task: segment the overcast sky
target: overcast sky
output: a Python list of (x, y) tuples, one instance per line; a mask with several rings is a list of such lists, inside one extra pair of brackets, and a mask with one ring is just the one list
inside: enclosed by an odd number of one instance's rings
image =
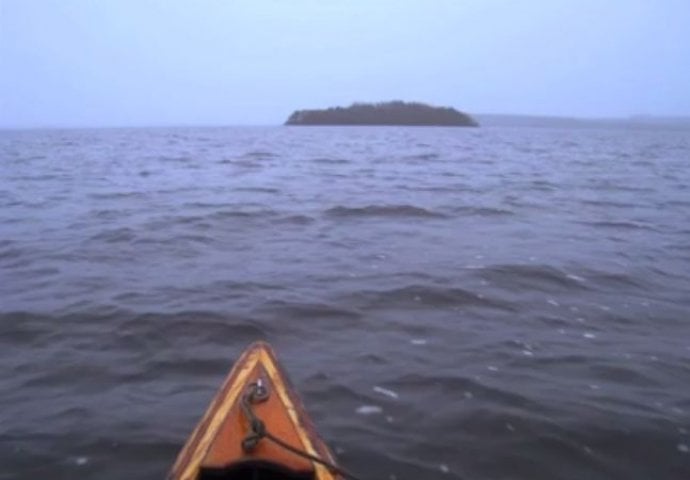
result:
[(690, 115), (690, 0), (422, 0), (418, 1), (238, 0), (0, 0), (0, 126), (232, 125), (282, 123), (293, 109), (345, 105), (354, 101), (411, 100), (451, 106), (472, 113), (513, 113), (573, 116)]

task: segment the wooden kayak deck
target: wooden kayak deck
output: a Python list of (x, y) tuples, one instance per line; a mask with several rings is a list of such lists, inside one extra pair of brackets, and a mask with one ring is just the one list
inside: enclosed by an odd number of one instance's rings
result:
[(259, 441), (255, 448), (248, 452), (243, 449), (242, 441), (251, 431), (250, 423), (242, 409), (242, 401), (250, 385), (259, 382), (267, 388), (269, 398), (252, 406), (254, 414), (264, 422), (267, 431), (293, 448), (319, 458), (331, 464), (335, 464), (332, 454), (316, 432), (286, 374), (280, 366), (272, 349), (267, 343), (257, 342), (248, 347), (235, 364), (208, 408), (180, 452), (168, 477), (169, 480), (203, 480), (207, 478), (238, 478), (233, 472), (248, 472), (262, 468), (285, 472), (287, 477), (321, 480), (338, 480), (342, 478), (320, 463), (296, 454), (265, 437)]

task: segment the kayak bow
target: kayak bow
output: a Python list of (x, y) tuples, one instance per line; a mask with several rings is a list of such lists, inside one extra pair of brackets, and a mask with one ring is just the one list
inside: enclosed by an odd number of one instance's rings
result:
[(274, 352), (267, 343), (259, 342), (248, 347), (235, 364), (204, 415), (181, 450), (169, 475), (168, 480), (197, 480), (218, 479), (229, 480), (250, 479), (341, 480), (347, 475), (336, 466), (331, 452), (316, 432), (287, 376), (278, 363)]

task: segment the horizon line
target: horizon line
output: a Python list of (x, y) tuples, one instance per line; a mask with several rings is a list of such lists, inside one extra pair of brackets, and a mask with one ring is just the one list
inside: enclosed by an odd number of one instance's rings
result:
[[(129, 125), (119, 124), (85, 125), (81, 124), (9, 125), (0, 125), (0, 131), (23, 130), (37, 130), (118, 129), (169, 128), (222, 128), (245, 127), (274, 127), (285, 126), (285, 122), (277, 123), (270, 123), (248, 123), (244, 124), (234, 123), (223, 124), (219, 123), (188, 123), (133, 124)], [(479, 117), (483, 116), (508, 117), (519, 119), (562, 120), (590, 122), (636, 122), (641, 123), (677, 121), (690, 121), (690, 114), (677, 115), (633, 114), (626, 116), (582, 116), (562, 114), (533, 114), (494, 112), (470, 113), (463, 111), (469, 115)]]

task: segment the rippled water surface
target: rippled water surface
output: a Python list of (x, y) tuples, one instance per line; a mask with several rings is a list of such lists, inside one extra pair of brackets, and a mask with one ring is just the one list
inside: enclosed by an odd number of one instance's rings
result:
[(181, 446), (241, 350), (252, 340), (266, 339), (274, 345), (319, 428), (344, 465), (366, 479), (690, 479), (690, 133), (681, 131), (566, 129), (282, 128), (69, 130), (0, 132), (0, 478), (152, 479), (164, 476)]

